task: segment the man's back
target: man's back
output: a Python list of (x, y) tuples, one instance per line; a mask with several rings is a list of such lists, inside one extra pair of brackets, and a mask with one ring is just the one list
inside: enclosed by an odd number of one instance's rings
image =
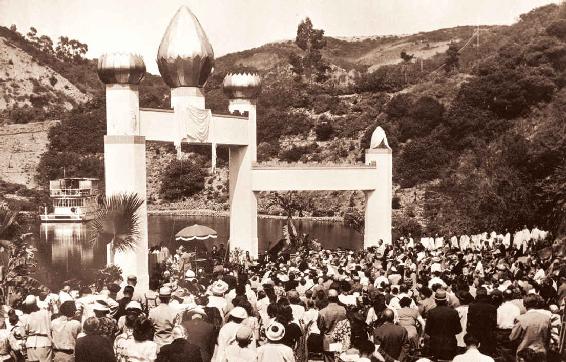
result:
[(510, 337), (511, 340), (520, 340), (520, 343), (517, 349), (517, 351), (527, 348), (531, 348), (538, 352), (546, 352), (550, 341), (550, 316), (530, 309), (528, 312), (517, 317), (517, 322), (513, 328)]
[(387, 322), (374, 330), (374, 340), (376, 344), (379, 344), (381, 349), (394, 359), (398, 359), (402, 351), (407, 352), (406, 348), (408, 347), (408, 331), (403, 327)]
[(168, 304), (162, 303), (156, 307), (151, 309), (148, 316), (152, 322), (155, 329), (154, 341), (160, 346), (173, 342), (172, 332), (174, 325), (174, 321), (177, 315), (176, 311), (173, 307)]
[(334, 328), (337, 323), (342, 320), (346, 318), (346, 309), (336, 303), (329, 303), (329, 305), (321, 310), (320, 309), (319, 316), (319, 322), (318, 320), (320, 330), (325, 334), (329, 334)]
[(258, 362), (295, 362), (293, 351), (290, 347), (280, 343), (266, 343), (258, 348), (257, 351)]
[(170, 344), (162, 346), (157, 356), (157, 360), (155, 361), (162, 362), (168, 361), (173, 362), (203, 362), (199, 348), (195, 345), (188, 342), (184, 339), (180, 338), (175, 340)]
[(199, 318), (193, 319), (183, 323), (183, 325), (187, 332), (187, 341), (201, 348), (200, 349), (203, 362), (207, 362), (211, 360), (216, 342), (216, 337), (213, 325)]
[(464, 353), (457, 356), (453, 359), (453, 362), (494, 362), (494, 359), (486, 355), (479, 352), (479, 350), (475, 348), (471, 348)]

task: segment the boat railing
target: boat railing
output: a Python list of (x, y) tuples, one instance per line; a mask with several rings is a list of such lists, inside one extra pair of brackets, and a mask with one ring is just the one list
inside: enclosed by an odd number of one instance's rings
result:
[(90, 196), (95, 194), (95, 190), (91, 189), (78, 189), (74, 188), (72, 189), (50, 189), (50, 196), (53, 197), (70, 196), (79, 197)]

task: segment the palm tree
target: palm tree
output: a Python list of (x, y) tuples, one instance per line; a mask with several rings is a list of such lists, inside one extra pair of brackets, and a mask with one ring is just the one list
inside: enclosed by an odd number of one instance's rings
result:
[(102, 200), (99, 210), (95, 218), (89, 224), (90, 236), (90, 240), (93, 244), (99, 242), (111, 245), (111, 255), (118, 251), (127, 251), (134, 248), (140, 233), (139, 226), (140, 224), (138, 211), (145, 201), (136, 194), (125, 193), (113, 195)]
[(5, 204), (0, 207), (0, 239), (9, 239), (14, 236), (17, 225), (17, 220), (18, 212), (10, 210)]

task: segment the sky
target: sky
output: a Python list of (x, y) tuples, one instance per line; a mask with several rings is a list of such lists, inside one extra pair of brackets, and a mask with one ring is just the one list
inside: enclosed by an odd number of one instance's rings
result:
[(558, 1), (542, 0), (222, 0), (0, 0), (0, 25), (7, 26), (15, 24), (20, 32), (26, 33), (32, 25), (42, 34), (50, 36), (54, 41), (63, 34), (89, 45), (88, 57), (95, 58), (106, 52), (134, 52), (142, 55), (149, 71), (157, 75), (156, 55), (159, 44), (170, 19), (181, 5), (187, 5), (199, 19), (214, 49), (216, 57), (233, 52), (253, 48), (271, 42), (295, 38), (298, 23), (307, 16), (311, 18), (315, 27), (324, 29), (327, 36), (353, 36), (409, 34), (462, 25), (477, 25), (510, 24), (518, 20), (519, 15), (539, 6)]

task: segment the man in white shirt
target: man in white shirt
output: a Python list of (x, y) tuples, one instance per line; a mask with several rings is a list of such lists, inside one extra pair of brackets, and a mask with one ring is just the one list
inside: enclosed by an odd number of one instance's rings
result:
[(481, 353), (478, 349), (479, 342), (476, 337), (469, 334), (464, 335), (464, 341), (467, 347), (467, 351), (464, 353), (456, 356), (453, 360), (453, 362), (494, 362), (494, 359), (488, 356)]

